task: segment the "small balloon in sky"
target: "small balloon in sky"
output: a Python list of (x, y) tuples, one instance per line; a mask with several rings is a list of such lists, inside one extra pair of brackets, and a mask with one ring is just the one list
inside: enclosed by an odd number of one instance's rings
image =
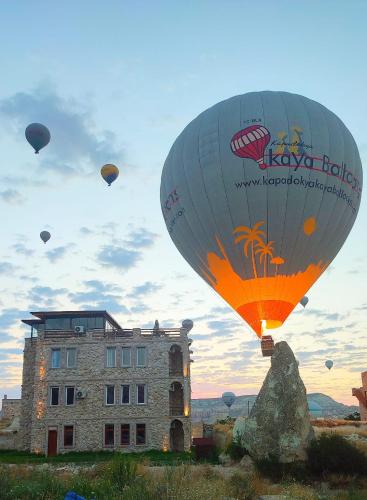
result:
[(109, 186), (116, 180), (119, 175), (119, 169), (113, 164), (105, 164), (101, 169), (101, 175), (102, 177), (108, 185)]
[(40, 233), (40, 237), (42, 241), (46, 244), (47, 241), (51, 238), (51, 234), (47, 231), (43, 231)]
[(232, 392), (224, 392), (222, 395), (222, 400), (225, 405), (229, 408), (231, 407), (234, 402), (236, 398), (235, 394)]
[(30, 145), (34, 148), (36, 154), (49, 143), (51, 138), (50, 133), (47, 127), (39, 123), (33, 123), (28, 125), (25, 131), (25, 136)]
[(307, 296), (305, 296), (301, 299), (300, 304), (305, 308), (307, 304), (309, 301), (309, 300)]
[(325, 366), (330, 370), (333, 366), (333, 361), (331, 360), (326, 360), (325, 362)]

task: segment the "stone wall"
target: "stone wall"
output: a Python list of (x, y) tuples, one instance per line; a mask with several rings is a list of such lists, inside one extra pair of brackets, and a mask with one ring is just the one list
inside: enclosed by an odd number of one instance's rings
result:
[[(142, 335), (139, 330), (134, 330), (134, 335), (127, 337), (103, 336), (94, 331), (88, 331), (86, 335), (67, 337), (61, 333), (58, 337), (51, 339), (45, 338), (45, 333), (40, 333), (37, 339), (26, 343), (24, 354), (24, 365), (22, 395), (23, 403), (22, 407), (23, 447), (33, 452), (47, 453), (48, 429), (57, 429), (58, 452), (89, 450), (99, 450), (104, 448), (104, 424), (115, 424), (115, 449), (134, 451), (152, 448), (170, 449), (170, 427), (173, 420), (177, 419), (182, 422), (184, 431), (184, 448), (190, 450), (191, 441), (189, 351), (187, 336), (184, 329), (177, 337), (167, 335)], [(184, 415), (171, 416), (169, 408), (169, 392), (172, 382), (178, 382), (182, 385), (184, 393)], [(169, 350), (173, 344), (181, 346), (183, 357), (184, 376), (169, 377)], [(86, 397), (75, 401), (73, 406), (65, 406), (65, 386), (72, 386), (86, 390)], [(120, 447), (120, 425), (124, 423), (129, 423), (131, 430), (131, 445), (127, 447)], [(65, 425), (74, 425), (74, 447), (64, 449), (63, 430)], [(135, 427), (137, 423), (146, 423), (146, 445), (135, 445)], [(66, 368), (66, 347), (74, 347), (78, 350), (76, 368)], [(136, 405), (136, 384), (147, 384), (147, 404)], [(127, 368), (121, 366), (121, 346), (132, 348), (132, 366)], [(115, 368), (106, 368), (106, 350), (107, 346), (116, 347), (117, 358)], [(136, 367), (136, 350), (138, 346), (146, 347), (147, 357), (147, 367)], [(51, 348), (61, 348), (61, 368), (51, 368)], [(130, 384), (131, 401), (129, 405), (121, 405), (121, 384)], [(115, 386), (115, 405), (106, 405), (105, 396), (106, 384)], [(60, 387), (60, 405), (50, 406), (50, 386)]]
[(6, 394), (2, 400), (2, 418), (5, 419), (12, 419), (15, 417), (19, 417), (21, 412), (21, 399), (14, 399), (8, 398), (7, 398)]

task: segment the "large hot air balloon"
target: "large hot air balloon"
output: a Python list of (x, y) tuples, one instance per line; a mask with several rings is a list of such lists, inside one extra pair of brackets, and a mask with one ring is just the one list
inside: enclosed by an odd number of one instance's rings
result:
[(101, 173), (102, 177), (106, 182), (109, 186), (116, 180), (119, 174), (119, 170), (116, 165), (110, 164), (105, 164), (101, 169)]
[(305, 296), (300, 300), (300, 304), (305, 308), (307, 304), (309, 301), (308, 297), (306, 296)]
[(35, 154), (39, 154), (39, 151), (44, 147), (50, 142), (50, 133), (47, 127), (39, 123), (33, 123), (28, 125), (25, 131), (25, 136), (30, 145), (35, 149)]
[(325, 363), (325, 365), (328, 369), (329, 371), (333, 366), (333, 361), (331, 360), (326, 360)]
[(222, 400), (225, 405), (230, 409), (236, 398), (235, 394), (232, 392), (224, 392), (222, 395)]
[(40, 237), (42, 241), (46, 244), (47, 241), (51, 238), (51, 234), (47, 231), (43, 231), (40, 233)]
[(362, 188), (362, 167), (357, 147), (351, 133), (337, 116), (320, 104), (305, 97), (284, 92), (263, 91), (240, 95), (219, 103), (205, 111), (192, 121), (177, 138), (170, 151), (164, 165), (161, 182), (161, 207), (169, 234), (182, 255), (204, 280), (210, 285), (242, 316), (258, 335), (262, 335), (262, 324), (267, 328), (275, 328), (281, 325), (338, 253), (352, 227), (358, 212)]

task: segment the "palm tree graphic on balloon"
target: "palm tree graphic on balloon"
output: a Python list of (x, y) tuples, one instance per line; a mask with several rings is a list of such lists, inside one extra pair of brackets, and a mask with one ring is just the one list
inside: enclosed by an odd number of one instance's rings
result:
[(261, 221), (254, 224), (253, 228), (246, 226), (239, 226), (232, 232), (237, 235), (235, 239), (235, 245), (244, 241), (243, 249), (245, 257), (248, 257), (249, 248), (251, 247), (251, 256), (253, 271), (255, 279), (259, 278), (256, 266), (256, 255), (259, 255), (260, 265), (264, 263), (263, 272), (263, 277), (267, 277), (267, 259), (270, 258), (270, 263), (276, 265), (276, 275), (278, 266), (279, 265), (284, 263), (284, 259), (278, 256), (276, 257), (273, 256), (274, 249), (273, 245), (275, 241), (272, 241), (265, 243), (263, 239), (265, 236), (265, 232), (259, 228), (265, 223)]

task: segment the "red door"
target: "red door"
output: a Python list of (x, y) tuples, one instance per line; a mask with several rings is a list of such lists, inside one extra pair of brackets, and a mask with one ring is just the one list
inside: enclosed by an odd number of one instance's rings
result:
[(48, 456), (55, 456), (57, 453), (57, 430), (49, 430), (48, 433)]

